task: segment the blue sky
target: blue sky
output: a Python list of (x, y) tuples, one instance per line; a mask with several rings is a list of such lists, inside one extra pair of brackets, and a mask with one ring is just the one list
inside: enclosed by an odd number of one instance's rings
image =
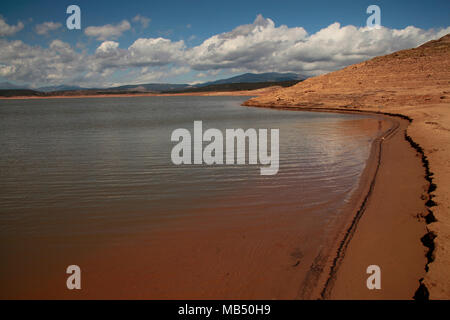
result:
[[(204, 1), (196, 0), (186, 1), (27, 1), (1, 1), (0, 13), (7, 26), (14, 26), (21, 22), (24, 26), (19, 31), (0, 36), (4, 46), (11, 46), (10, 50), (20, 50), (12, 45), (13, 40), (21, 40), (24, 44), (21, 50), (31, 50), (33, 46), (37, 55), (46, 54), (44, 49), (62, 47), (60, 41), (70, 46), (74, 53), (67, 54), (62, 58), (58, 50), (46, 53), (69, 63), (69, 55), (76, 64), (83, 60), (91, 64), (89, 68), (76, 67), (77, 76), (71, 76), (69, 71), (65, 77), (54, 75), (62, 66), (50, 66), (50, 61), (41, 60), (35, 67), (48, 63), (47, 77), (34, 75), (27, 80), (25, 67), (34, 62), (25, 57), (13, 59), (0, 48), (0, 81), (31, 84), (35, 86), (60, 83), (87, 84), (100, 82), (105, 85), (120, 84), (122, 79), (126, 81), (136, 79), (136, 75), (146, 75), (139, 78), (151, 82), (191, 82), (211, 80), (247, 71), (264, 72), (263, 62), (270, 60), (267, 71), (290, 71), (312, 75), (334, 70), (347, 64), (370, 58), (375, 53), (388, 53), (396, 49), (418, 44), (422, 41), (441, 35), (438, 31), (448, 27), (450, 19), (450, 1), (282, 1)], [(332, 50), (328, 56), (345, 55), (348, 59), (342, 63), (320, 63), (312, 62), (305, 47), (321, 49), (317, 41), (310, 37), (336, 22), (341, 26), (326, 33), (335, 46), (339, 47), (338, 38), (343, 47), (348, 47), (353, 38), (360, 42), (353, 52)], [(377, 4), (381, 9), (381, 23), (384, 28), (384, 33), (375, 34), (363, 33), (364, 39), (354, 30), (342, 29), (346, 26), (364, 27), (368, 16), (365, 9), (371, 4)], [(230, 32), (237, 27), (254, 23), (252, 27), (239, 36), (247, 39), (253, 46), (245, 47), (245, 41), (237, 41), (235, 34), (228, 34), (235, 40), (227, 42), (211, 39), (218, 51), (213, 56), (204, 50), (207, 40), (219, 34)], [(87, 27), (111, 25), (116, 27), (125, 20), (129, 23), (119, 35), (101, 37), (87, 35)], [(69, 30), (65, 27), (66, 9), (69, 4), (77, 4), (81, 9), (82, 30)], [(140, 43), (139, 54), (153, 56), (147, 61), (142, 57), (130, 64), (130, 52), (120, 51), (129, 49), (137, 39), (153, 39), (165, 38), (167, 43), (149, 41)], [(299, 39), (286, 39), (282, 52), (276, 52), (273, 37), (283, 37), (283, 33)], [(62, 25), (52, 30), (38, 35), (36, 25), (48, 22)], [(298, 48), (288, 58), (303, 61), (286, 68), (286, 60), (279, 58), (292, 48)], [(266, 51), (266, 55), (255, 55), (259, 64), (249, 62), (256, 50)], [(213, 57), (234, 58), (228, 64), (218, 63)], [(108, 52), (97, 49), (104, 41), (113, 41), (108, 46)], [(377, 46), (377, 50), (368, 47), (363, 53), (359, 48), (364, 45)], [(256, 36), (258, 25), (268, 29)], [(137, 14), (149, 20), (147, 24), (136, 18)], [(173, 53), (172, 59), (157, 59)], [(81, 59), (74, 57), (75, 53), (86, 55)], [(387, 46), (382, 44), (384, 38), (392, 44)], [(258, 15), (262, 17), (258, 23), (253, 22)], [(294, 28), (302, 28), (308, 34), (304, 34)], [(394, 30), (404, 30), (400, 37)], [(409, 26), (415, 26), (415, 30), (405, 30)], [(231, 47), (235, 52), (224, 52)], [(273, 22), (275, 30), (270, 25), (269, 20)], [(322, 61), (326, 56), (317, 59)], [(234, 47), (242, 44), (242, 48)]]

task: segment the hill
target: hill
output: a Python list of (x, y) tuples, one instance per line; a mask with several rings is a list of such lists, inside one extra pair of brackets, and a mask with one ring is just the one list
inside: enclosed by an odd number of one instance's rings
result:
[(87, 88), (83, 88), (78, 86), (62, 85), (57, 85), (59, 86), (50, 86), (37, 88), (36, 91), (45, 92), (64, 91), (80, 90), (84, 90)]
[(315, 107), (321, 106), (347, 108), (362, 108), (375, 109), (382, 106), (384, 108), (392, 106), (397, 107), (449, 102), (450, 61), (449, 56), (449, 34), (439, 40), (432, 41), (417, 48), (399, 51), (388, 55), (382, 56), (357, 64), (349, 66), (341, 70), (308, 79), (296, 85), (286, 89), (282, 89), (270, 95), (261, 96), (248, 101), (246, 105), (265, 105), (282, 106), (295, 105)]
[(100, 89), (104, 91), (106, 90), (117, 91), (125, 91), (146, 92), (151, 92), (158, 93), (164, 91), (169, 91), (180, 90), (191, 87), (190, 85), (186, 84), (180, 84), (160, 83), (151, 83), (147, 84), (131, 85), (126, 85), (108, 88), (106, 89)]
[(41, 96), (45, 96), (45, 93), (29, 89), (0, 89), (0, 97), (19, 97), (17, 96), (26, 97), (30, 97), (34, 96), (37, 97)]
[(271, 82), (275, 82), (296, 81), (303, 80), (306, 78), (294, 73), (279, 73), (273, 72), (271, 73), (262, 73), (258, 74), (252, 73), (247, 73), (233, 77), (225, 79), (218, 80), (195, 85), (195, 87), (202, 87), (206, 86), (223, 84), (238, 83), (256, 83)]
[[(0, 96), (5, 96), (10, 97), (17, 93), (25, 96), (38, 95), (35, 92), (45, 93), (51, 96), (60, 95), (68, 96), (81, 95), (112, 94), (154, 93), (158, 93), (207, 92), (213, 91), (215, 87), (218, 91), (228, 91), (249, 90), (258, 89), (274, 85), (279, 85), (285, 87), (296, 83), (305, 78), (293, 73), (263, 73), (259, 74), (249, 73), (248, 73), (225, 79), (193, 85), (187, 84), (157, 83), (152, 83), (132, 85), (126, 85), (104, 88), (85, 88), (73, 85), (63, 85), (41, 87), (32, 90), (25, 86), (19, 86), (6, 82), (0, 83), (0, 90), (11, 90), (0, 92)], [(15, 90), (31, 90), (29, 91), (13, 91)], [(220, 85), (234, 84), (229, 86), (222, 86)], [(248, 85), (251, 83), (255, 85)]]
[(299, 82), (299, 80), (288, 80), (290, 81), (268, 82), (259, 82), (251, 83), (253, 82), (234, 83), (230, 83), (212, 84), (204, 86), (198, 87), (192, 87), (181, 90), (164, 91), (161, 93), (178, 93), (211, 92), (222, 92), (243, 91), (247, 91), (259, 89), (276, 86), (283, 87), (288, 87), (293, 85)]

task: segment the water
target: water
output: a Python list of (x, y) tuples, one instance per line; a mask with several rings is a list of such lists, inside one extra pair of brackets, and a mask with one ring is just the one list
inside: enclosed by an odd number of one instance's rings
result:
[[(162, 247), (175, 230), (191, 230), (193, 235), (201, 235), (203, 230), (218, 227), (231, 234), (236, 227), (250, 222), (258, 236), (295, 233), (302, 236), (302, 256), (313, 255), (335, 224), (356, 187), (367, 160), (372, 140), (386, 129), (379, 118), (360, 115), (284, 111), (242, 107), (243, 97), (180, 97), (154, 97), (16, 100), (0, 101), (0, 255), (2, 259), (1, 278), (4, 289), (1, 295), (8, 296), (13, 292), (19, 296), (31, 291), (39, 291), (32, 279), (38, 278), (45, 284), (51, 283), (50, 271), (69, 261), (84, 261), (95, 266), (89, 253), (100, 254), (109, 248), (136, 247), (136, 243), (146, 243), (141, 252), (151, 252), (155, 246)], [(170, 155), (174, 143), (170, 141), (172, 130), (185, 127), (192, 132), (194, 120), (203, 120), (203, 129), (250, 128), (278, 128), (280, 132), (280, 169), (276, 176), (260, 176), (259, 165), (234, 166), (172, 165)], [(158, 253), (152, 252), (153, 260), (158, 260)], [(278, 219), (284, 223), (266, 223)]]

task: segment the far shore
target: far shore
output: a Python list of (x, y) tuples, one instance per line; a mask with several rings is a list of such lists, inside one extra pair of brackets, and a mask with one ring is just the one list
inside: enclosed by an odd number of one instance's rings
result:
[(279, 86), (273, 86), (260, 89), (251, 90), (231, 91), (188, 92), (178, 93), (134, 93), (112, 94), (96, 94), (88, 95), (84, 94), (76, 95), (66, 95), (44, 96), (20, 96), (4, 97), (0, 97), (0, 100), (10, 100), (33, 99), (55, 99), (78, 98), (110, 98), (133, 97), (148, 97), (171, 96), (257, 96), (263, 94), (269, 93), (276, 90), (280, 88)]

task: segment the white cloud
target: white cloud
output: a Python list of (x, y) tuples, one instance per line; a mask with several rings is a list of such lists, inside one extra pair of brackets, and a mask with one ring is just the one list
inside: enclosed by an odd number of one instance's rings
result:
[(96, 53), (101, 54), (107, 54), (111, 52), (113, 52), (118, 48), (119, 44), (118, 42), (112, 41), (106, 41), (102, 43), (101, 44), (96, 50)]
[(425, 30), (410, 26), (400, 30), (384, 28), (371, 30), (365, 27), (345, 26), (335, 23), (313, 34), (309, 35), (304, 29), (299, 27), (289, 28), (283, 25), (276, 27), (273, 21), (259, 15), (252, 24), (239, 26), (232, 31), (210, 37), (200, 45), (188, 50), (186, 57), (192, 68), (199, 71), (225, 68), (240, 72), (248, 71), (257, 72), (277, 71), (282, 72), (295, 72), (310, 76), (332, 71), (376, 56), (390, 53), (398, 50), (415, 47), (429, 40), (438, 38), (450, 32), (450, 27), (442, 30)]
[(120, 48), (117, 41), (104, 41), (97, 48), (93, 54), (88, 54), (84, 51), (77, 51), (67, 43), (60, 40), (53, 40), (47, 49), (39, 46), (30, 46), (19, 40), (11, 41), (0, 39), (0, 75), (10, 80), (25, 82), (34, 85), (67, 83), (99, 87), (113, 82), (108, 78), (118, 71), (126, 71), (126, 76), (121, 77), (122, 84), (161, 80), (166, 77), (175, 76), (190, 71), (189, 67), (181, 63), (185, 46), (183, 41), (172, 42), (171, 40), (162, 38), (139, 38), (131, 46), (125, 49)]
[(272, 19), (266, 19), (259, 15), (252, 24), (244, 25), (240, 26), (229, 32), (215, 35), (205, 40), (202, 44), (191, 49), (187, 53), (187, 58), (190, 64), (194, 69), (199, 70), (230, 68), (238, 68), (259, 69), (264, 63), (267, 69), (275, 67), (276, 60), (276, 55), (299, 41), (304, 40), (308, 33), (301, 27), (289, 28), (283, 25), (276, 28)]
[(309, 36), (303, 41), (299, 41), (285, 51), (278, 53), (278, 62), (281, 67), (279, 71), (294, 71), (310, 75), (316, 75), (322, 73), (331, 71), (381, 55), (404, 49), (416, 47), (421, 44), (432, 39), (438, 38), (450, 32), (450, 27), (439, 31), (431, 30), (425, 30), (410, 26), (400, 30), (384, 28), (370, 30), (366, 27), (358, 28), (354, 26), (342, 26), (338, 23), (335, 23)]
[(126, 20), (123, 21), (115, 25), (109, 24), (102, 26), (91, 26), (86, 28), (84, 32), (87, 36), (96, 37), (100, 41), (111, 39), (116, 39), (122, 35), (122, 33), (130, 29), (131, 27), (130, 23)]
[(141, 68), (134, 73), (129, 75), (128, 74), (129, 78), (123, 83), (132, 84), (137, 84), (157, 82), (165, 82), (168, 77), (178, 76), (179, 75), (184, 74), (190, 71), (190, 68), (182, 66), (183, 67), (171, 67), (173, 68), (167, 67), (159, 67), (153, 68), (145, 67)]
[(20, 21), (16, 24), (18, 25), (11, 25), (7, 24), (4, 18), (0, 16), (0, 36), (9, 36), (13, 35), (18, 32), (24, 28), (24, 24)]
[(146, 68), (166, 66), (170, 64), (182, 64), (185, 45), (183, 41), (172, 42), (171, 40), (162, 38), (139, 38), (126, 49), (119, 48), (119, 43), (114, 41), (106, 41), (100, 44), (97, 48), (94, 55), (89, 57), (86, 62), (91, 70), (98, 72), (102, 70), (123, 70), (127, 68)]
[(137, 23), (137, 22), (141, 23), (142, 28), (147, 28), (151, 20), (151, 19), (146, 17), (139, 14), (132, 19), (132, 21)]
[(15, 66), (12, 66), (0, 65), (0, 76), (5, 77), (6, 77), (10, 76), (14, 74), (16, 70)]
[(44, 48), (37, 46), (30, 46), (19, 40), (9, 41), (0, 38), (0, 65), (2, 65), (1, 71), (2, 75), (11, 80), (22, 81), (30, 84), (39, 83), (61, 83), (84, 70), (84, 56), (74, 51), (69, 44), (59, 40), (55, 40), (51, 42), (49, 48)]
[(49, 22), (43, 22), (45, 23), (35, 25), (35, 29), (36, 33), (40, 35), (45, 35), (52, 31), (59, 29), (62, 25), (61, 23)]
[(179, 62), (182, 60), (185, 47), (184, 41), (171, 42), (171, 40), (159, 37), (161, 38), (138, 38), (128, 49), (130, 65), (137, 66), (149, 66), (162, 65)]

